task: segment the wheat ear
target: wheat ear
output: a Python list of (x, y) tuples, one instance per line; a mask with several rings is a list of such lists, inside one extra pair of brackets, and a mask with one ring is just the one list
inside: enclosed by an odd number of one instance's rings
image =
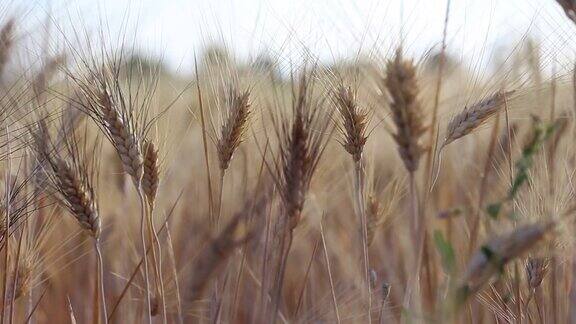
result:
[(491, 96), (465, 108), (462, 112), (456, 115), (450, 122), (447, 127), (445, 138), (442, 146), (445, 146), (460, 138), (464, 137), (472, 132), (487, 121), (491, 117), (496, 115), (504, 106), (508, 97), (515, 92), (513, 91), (504, 92), (500, 91)]
[(419, 89), (416, 74), (416, 68), (412, 60), (404, 60), (400, 48), (396, 53), (395, 58), (387, 63), (387, 70), (384, 84), (391, 99), (389, 104), (396, 130), (394, 137), (401, 157), (407, 170), (411, 172), (417, 171), (420, 158), (424, 151), (424, 147), (420, 143), (421, 138), (425, 132), (427, 128), (424, 126), (422, 108), (418, 99)]

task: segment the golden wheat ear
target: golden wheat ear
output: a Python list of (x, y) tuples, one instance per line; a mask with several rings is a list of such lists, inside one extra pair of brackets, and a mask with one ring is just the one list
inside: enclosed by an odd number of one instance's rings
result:
[(403, 58), (401, 49), (398, 49), (393, 60), (388, 61), (386, 75), (384, 81), (384, 86), (391, 98), (389, 105), (396, 128), (394, 139), (397, 145), (400, 156), (406, 168), (410, 172), (417, 171), (420, 158), (424, 151), (424, 147), (420, 142), (422, 137), (427, 129), (424, 125), (422, 108), (418, 98), (419, 92), (419, 88), (416, 75), (416, 68), (412, 60), (407, 60)]
[(341, 135), (343, 139), (341, 144), (348, 153), (352, 156), (354, 161), (360, 161), (367, 138), (366, 129), (368, 122), (368, 115), (363, 109), (358, 106), (356, 95), (351, 88), (341, 85), (336, 92), (334, 100), (340, 116), (342, 125), (339, 127)]
[(69, 98), (72, 104), (94, 121), (113, 146), (121, 161), (125, 172), (130, 176), (136, 188), (140, 190), (144, 169), (143, 143), (148, 125), (147, 120), (147, 113), (149, 108), (146, 100), (142, 99), (145, 103), (140, 106), (134, 100), (135, 95), (132, 91), (138, 91), (126, 87), (120, 75), (120, 71), (114, 62), (109, 62), (101, 67), (85, 66), (87, 70), (84, 75), (78, 76), (72, 72), (66, 71), (68, 77), (72, 79), (75, 84), (79, 98)]
[(47, 179), (47, 185), (51, 188), (53, 193), (57, 194), (57, 197), (62, 206), (69, 210), (81, 227), (90, 233), (95, 239), (99, 238), (101, 229), (98, 209), (95, 198), (95, 192), (93, 188), (90, 175), (89, 166), (85, 164), (84, 158), (79, 150), (78, 143), (74, 133), (69, 133), (66, 137), (66, 153), (61, 149), (57, 149), (52, 143), (47, 126), (43, 121), (39, 121), (38, 128), (33, 135), (34, 141), (33, 150), (39, 160), (46, 166), (43, 171)]
[(224, 122), (217, 140), (217, 146), (218, 158), (221, 171), (227, 170), (234, 153), (244, 139), (250, 113), (250, 109), (251, 105), (250, 100), (250, 93), (248, 90), (241, 92), (236, 89), (231, 87), (227, 96), (227, 110)]
[(311, 180), (315, 172), (328, 140), (331, 134), (328, 130), (330, 126), (330, 118), (325, 112), (321, 101), (313, 97), (312, 85), (310, 80), (311, 72), (303, 71), (298, 84), (294, 84), (292, 111), (291, 116), (282, 115), (282, 121), (275, 123), (276, 131), (280, 143), (279, 152), (279, 162), (274, 173), (274, 177), (281, 196), (290, 228), (293, 229), (299, 222), (304, 204)]
[(93, 107), (98, 107), (94, 110), (96, 119), (108, 137), (115, 148), (121, 160), (127, 174), (130, 175), (136, 187), (140, 186), (144, 170), (143, 169), (144, 158), (142, 152), (140, 142), (135, 130), (131, 125), (128, 115), (122, 112), (114, 98), (108, 91), (108, 87), (104, 85), (100, 90), (98, 100)]
[(160, 177), (158, 155), (158, 151), (154, 143), (146, 139), (143, 144), (144, 164), (144, 170), (142, 180), (142, 188), (149, 204), (153, 207), (155, 202)]
[(504, 92), (500, 91), (491, 96), (476, 103), (466, 108), (451, 120), (447, 127), (445, 138), (442, 146), (445, 146), (471, 133), (483, 124), (490, 118), (496, 115), (506, 104), (506, 100), (515, 92), (513, 91)]

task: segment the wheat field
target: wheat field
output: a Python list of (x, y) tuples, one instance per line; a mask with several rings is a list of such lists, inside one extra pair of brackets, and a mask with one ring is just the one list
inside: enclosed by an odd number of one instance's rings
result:
[[(400, 36), (383, 55), (359, 56), (328, 65), (304, 50), (299, 63), (280, 62), (279, 56), (259, 57), (249, 64), (238, 59), (225, 47), (210, 47), (195, 56), (192, 75), (176, 74), (131, 46), (128, 33), (119, 41), (101, 31), (78, 26), (71, 35), (55, 27), (42, 30), (60, 45), (38, 49), (24, 30), (26, 16), (0, 5), (0, 296), (0, 323), (576, 323), (575, 175), (576, 161), (576, 68), (546, 70), (542, 60), (562, 53), (541, 52), (538, 42), (526, 37), (493, 73), (468, 68), (450, 53), (450, 4), (447, 0), (446, 16), (434, 17), (445, 25), (434, 52), (421, 58), (414, 55)], [(576, 4), (570, 0), (553, 1), (576, 36)]]

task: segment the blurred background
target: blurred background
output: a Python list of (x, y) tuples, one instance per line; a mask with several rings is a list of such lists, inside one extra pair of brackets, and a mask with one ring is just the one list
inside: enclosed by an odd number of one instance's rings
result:
[[(142, 1), (109, 0), (7, 0), (0, 3), (0, 14), (17, 11), (24, 15), (30, 32), (37, 32), (45, 26), (48, 12), (62, 33), (88, 27), (93, 33), (104, 26), (105, 33), (118, 36), (123, 35), (144, 53), (162, 60), (169, 69), (181, 73), (191, 73), (194, 56), (209, 47), (226, 47), (238, 60), (251, 61), (265, 56), (274, 58), (285, 71), (308, 55), (327, 63), (362, 57), (384, 56), (403, 39), (405, 50), (419, 58), (439, 50), (447, 0), (366, 0), (348, 1), (338, 0), (292, 1), (270, 0), (216, 0), (210, 1), (194, 0)], [(475, 70), (496, 69), (527, 37), (538, 43), (542, 54), (541, 68), (550, 72), (553, 60), (559, 62), (558, 69), (571, 70), (574, 42), (570, 34), (574, 27), (564, 18), (561, 9), (552, 1), (526, 0), (452, 0), (448, 34), (448, 52), (455, 59), (470, 66)]]

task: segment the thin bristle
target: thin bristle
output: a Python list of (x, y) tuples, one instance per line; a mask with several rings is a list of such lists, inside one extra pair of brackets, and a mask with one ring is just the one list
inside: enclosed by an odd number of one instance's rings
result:
[(412, 60), (407, 60), (403, 59), (401, 49), (397, 49), (395, 58), (387, 63), (387, 70), (384, 84), (391, 98), (389, 105), (392, 113), (394, 123), (396, 127), (396, 132), (393, 137), (397, 144), (399, 153), (407, 170), (411, 172), (417, 171), (420, 158), (425, 148), (420, 144), (420, 140), (426, 129), (423, 122), (422, 108), (418, 99), (419, 89), (416, 74), (416, 69)]
[(48, 88), (49, 82), (50, 80), (58, 70), (59, 66), (63, 64), (65, 59), (64, 56), (58, 56), (51, 58), (45, 63), (43, 67), (38, 73), (32, 83), (32, 88), (34, 92), (37, 97), (41, 96)]

